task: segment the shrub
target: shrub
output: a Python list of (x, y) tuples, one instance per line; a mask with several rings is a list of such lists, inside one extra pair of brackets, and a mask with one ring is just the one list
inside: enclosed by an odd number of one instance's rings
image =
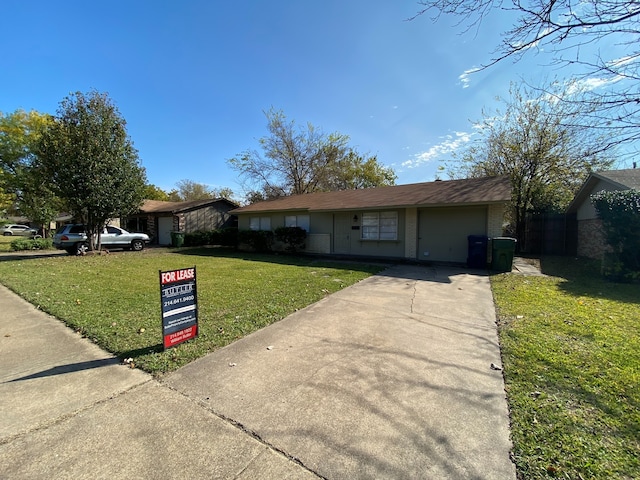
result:
[(198, 231), (185, 234), (184, 246), (221, 245), (222, 246), (236, 247), (238, 242), (238, 229), (233, 227), (223, 229), (208, 231)]
[(216, 231), (217, 240), (216, 244), (229, 247), (237, 247), (238, 243), (238, 227), (228, 227)]
[(184, 246), (198, 246), (207, 245), (211, 244), (212, 231), (196, 231), (194, 232), (185, 233), (184, 240)]
[(269, 252), (272, 248), (274, 236), (273, 232), (269, 231), (239, 230), (238, 235), (238, 243), (247, 245), (257, 252)]
[(14, 251), (40, 250), (53, 249), (53, 242), (51, 238), (39, 238), (33, 239), (22, 238), (11, 241), (11, 249)]
[(602, 191), (591, 196), (591, 200), (602, 222), (605, 237), (612, 250), (611, 254), (607, 254), (603, 267), (604, 275), (623, 280), (632, 280), (640, 278), (640, 190), (627, 190), (625, 191)]
[(305, 247), (306, 231), (299, 227), (280, 227), (275, 230), (275, 238), (279, 241), (285, 244), (285, 251), (293, 253)]

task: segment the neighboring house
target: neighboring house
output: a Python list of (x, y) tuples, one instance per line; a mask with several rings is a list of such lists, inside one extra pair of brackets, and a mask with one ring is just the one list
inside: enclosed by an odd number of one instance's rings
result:
[(590, 200), (591, 195), (601, 191), (608, 191), (636, 189), (640, 190), (640, 169), (627, 169), (621, 170), (602, 171), (590, 174), (567, 209), (567, 214), (575, 214), (577, 219), (577, 255), (601, 260), (603, 253), (607, 250), (607, 246), (600, 220), (595, 209)]
[[(73, 220), (73, 216), (69, 214), (65, 213), (60, 213), (48, 226), (47, 230), (55, 230), (60, 228)], [(12, 216), (8, 217), (11, 222), (19, 224), (23, 224), (37, 229), (41, 229), (43, 225), (36, 224), (26, 217), (22, 216)]]
[(468, 235), (501, 236), (503, 227), (505, 207), (511, 198), (511, 185), (507, 177), (489, 178), (432, 182), (354, 190), (305, 194), (279, 198), (249, 205), (230, 211), (237, 216), (239, 229), (273, 230), (281, 226), (298, 226), (307, 230), (306, 251), (312, 253), (463, 263), (468, 259)]
[(177, 231), (188, 233), (199, 231), (209, 231), (232, 226), (236, 226), (236, 218), (228, 212), (237, 207), (237, 204), (226, 199), (208, 199), (194, 201), (172, 202), (153, 200), (145, 200), (138, 213), (129, 216), (123, 222), (124, 228), (132, 232), (140, 232), (147, 233), (152, 239), (153, 243), (161, 245), (171, 245), (171, 231)]

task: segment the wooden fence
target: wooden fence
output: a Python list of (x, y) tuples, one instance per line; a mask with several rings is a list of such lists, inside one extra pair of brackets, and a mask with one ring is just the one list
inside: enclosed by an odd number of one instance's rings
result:
[(531, 254), (562, 255), (575, 256), (577, 253), (577, 220), (575, 214), (560, 214), (538, 213), (532, 212), (527, 215), (525, 231), (525, 238), (520, 250), (523, 253)]

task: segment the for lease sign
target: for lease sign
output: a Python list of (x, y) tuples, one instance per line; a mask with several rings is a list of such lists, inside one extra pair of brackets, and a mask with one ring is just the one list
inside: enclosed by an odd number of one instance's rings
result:
[(164, 349), (169, 348), (196, 337), (198, 332), (197, 303), (196, 271), (195, 267), (169, 271), (159, 271), (160, 282), (163, 337)]

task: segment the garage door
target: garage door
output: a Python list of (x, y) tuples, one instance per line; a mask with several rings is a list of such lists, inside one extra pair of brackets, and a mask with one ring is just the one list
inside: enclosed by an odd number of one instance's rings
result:
[(472, 208), (436, 208), (419, 210), (418, 253), (417, 258), (421, 260), (447, 262), (466, 263), (468, 251), (468, 235), (486, 235), (487, 211), (486, 207), (474, 207)]

